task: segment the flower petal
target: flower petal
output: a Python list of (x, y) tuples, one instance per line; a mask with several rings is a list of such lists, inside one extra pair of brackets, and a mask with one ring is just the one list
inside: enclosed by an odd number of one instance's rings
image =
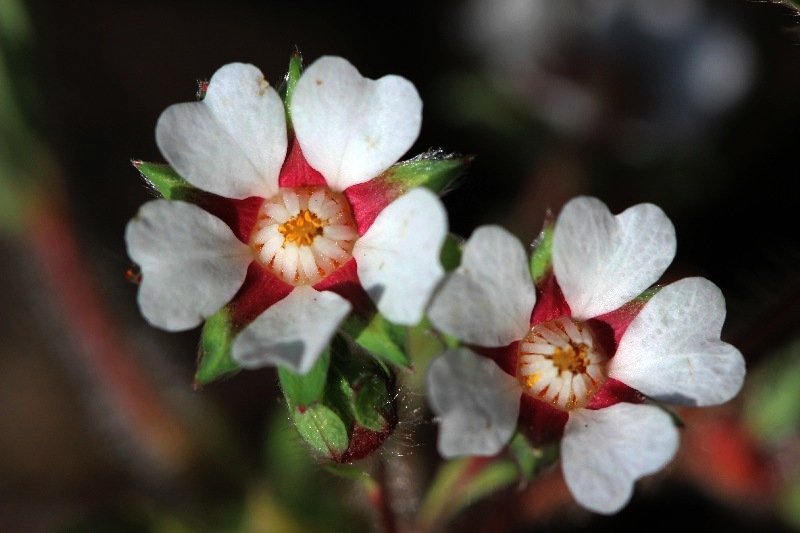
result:
[(285, 298), (269, 308), (242, 331), (233, 342), (232, 351), (233, 359), (249, 369), (269, 365), (282, 365), (300, 374), (305, 374), (312, 368), (342, 321), (350, 311), (351, 306), (344, 298), (330, 291), (319, 292), (309, 286), (298, 286)]
[(353, 252), (357, 265), (359, 278), (382, 314), (390, 321), (404, 325), (414, 325), (420, 321), (434, 289), (444, 275), (439, 257), (447, 232), (447, 217), (445, 209), (436, 195), (424, 188), (417, 188), (399, 198), (382, 211), (365, 235), (356, 241)]
[(717, 286), (703, 278), (696, 277), (681, 280), (662, 288), (642, 309), (630, 325), (620, 341), (618, 349), (609, 366), (609, 375), (658, 400), (687, 405), (704, 406), (722, 403), (736, 395), (743, 383), (745, 372), (745, 363), (741, 354), (735, 347), (719, 340), (726, 312), (724, 298)]
[(399, 159), (414, 143), (420, 131), (422, 102), (413, 84), (400, 76), (388, 76), (375, 80), (364, 78), (347, 60), (326, 55), (309, 66), (299, 80), (292, 98), (292, 118), (298, 140), (309, 164), (323, 175), (332, 189), (342, 191), (352, 185), (365, 182), (379, 175)]
[(234, 63), (221, 67), (211, 78), (206, 96), (201, 102), (176, 104), (166, 109), (159, 118), (156, 130), (157, 144), (167, 160), (181, 176), (197, 187), (228, 198), (241, 199), (253, 196), (270, 197), (278, 191), (278, 176), (287, 151), (287, 137), (284, 108), (281, 98), (265, 79), (260, 70), (252, 65)]
[(531, 312), (537, 299), (524, 248), (516, 238), (504, 229), (496, 226), (482, 226), (475, 231), (464, 247), (461, 265), (447, 279), (444, 285), (435, 297), (429, 311), (429, 317), (437, 328), (468, 343), (489, 347), (504, 346), (525, 336), (529, 332)]
[(141, 267), (142, 279), (138, 295), (138, 302), (144, 316), (151, 324), (170, 331), (178, 331), (193, 328), (217, 311), (232, 298), (244, 281), (248, 267), (253, 258), (250, 248), (237, 239), (225, 223), (197, 206), (179, 201), (156, 200), (144, 204), (137, 215), (126, 226), (126, 240), (130, 257)]
[(618, 308), (640, 294), (659, 279), (673, 259), (677, 248), (674, 227), (662, 210), (653, 204), (638, 204), (615, 216), (597, 198), (579, 197), (566, 203), (555, 224), (552, 253), (554, 272), (574, 317), (581, 319), (592, 318)]
[(432, 410), (439, 420), (438, 450), (443, 457), (450, 458), (465, 455), (495, 455), (508, 443), (516, 428), (522, 390), (518, 381), (501, 370), (497, 364), (466, 349), (449, 350), (432, 362), (427, 371), (426, 382), (429, 401)]
[(561, 446), (562, 468), (567, 485), (578, 503), (586, 508), (599, 513), (610, 514), (620, 510), (630, 499), (635, 481), (664, 467), (676, 453), (679, 442), (678, 432), (668, 414), (655, 406), (620, 403), (604, 409), (597, 410), (579, 409), (571, 413), (566, 425)]

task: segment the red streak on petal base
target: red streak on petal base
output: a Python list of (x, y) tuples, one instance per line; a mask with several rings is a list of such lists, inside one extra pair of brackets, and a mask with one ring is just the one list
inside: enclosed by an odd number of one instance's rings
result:
[(613, 378), (608, 378), (597, 392), (591, 399), (586, 408), (595, 410), (607, 407), (623, 402), (638, 404), (644, 402), (645, 396), (638, 391), (619, 381)]
[(319, 185), (324, 186), (328, 185), (325, 178), (316, 170), (309, 165), (304, 156), (300, 146), (296, 138), (292, 138), (291, 145), (288, 154), (281, 169), (279, 177), (279, 187), (290, 187), (313, 186)]
[(588, 322), (595, 333), (596, 337), (608, 354), (613, 357), (621, 339), (628, 327), (641, 310), (648, 300), (643, 298), (637, 298), (618, 309), (589, 320)]
[(517, 377), (517, 369), (519, 342), (516, 341), (504, 347), (494, 348), (490, 348), (478, 346), (468, 346), (471, 350), (496, 362), (500, 368), (512, 377)]
[(546, 402), (534, 398), (528, 394), (522, 393), (520, 403), (520, 429), (535, 447), (559, 440), (563, 435), (564, 428), (569, 416), (568, 412), (559, 409)]
[(353, 307), (353, 312), (365, 318), (372, 316), (376, 310), (373, 301), (364, 289), (358, 277), (356, 260), (353, 258), (337, 270), (312, 287), (319, 291), (329, 290), (341, 296), (349, 301)]
[(193, 197), (187, 199), (223, 221), (228, 225), (239, 240), (246, 244), (248, 243), (257, 218), (259, 209), (263, 203), (264, 199), (259, 197), (252, 197), (241, 200), (231, 199), (209, 193), (202, 192)]
[(383, 209), (400, 196), (406, 191), (382, 175), (369, 181), (349, 187), (344, 193), (350, 203), (359, 235), (363, 236)]
[(538, 284), (536, 288), (537, 292), (537, 299), (531, 317), (531, 327), (544, 322), (571, 315), (571, 311), (565, 298), (552, 271), (550, 270)]
[(232, 300), (229, 306), (232, 316), (233, 325), (236, 330), (241, 330), (267, 309), (287, 296), (293, 290), (293, 286), (289, 285), (261, 266), (254, 260), (249, 266), (244, 283)]

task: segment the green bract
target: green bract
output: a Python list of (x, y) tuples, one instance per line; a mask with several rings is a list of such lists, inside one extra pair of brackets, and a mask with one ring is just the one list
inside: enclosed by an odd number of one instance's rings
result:
[(377, 448), (393, 430), (397, 420), (396, 408), (393, 398), (394, 381), (387, 369), (340, 338), (307, 375), (298, 375), (284, 368), (279, 369), (280, 383), (293, 420), (301, 437), (315, 450), (325, 458), (338, 462), (349, 462), (366, 456)]
[(201, 335), (197, 362), (198, 366), (195, 376), (195, 387), (209, 383), (222, 376), (240, 370), (239, 365), (231, 357), (231, 347), (235, 334), (232, 325), (230, 310), (226, 307), (206, 320)]
[(147, 183), (167, 200), (178, 200), (191, 201), (194, 195), (203, 193), (197, 189), (180, 176), (167, 164), (151, 163), (135, 160), (132, 163), (140, 173)]
[(532, 244), (533, 250), (530, 260), (530, 268), (531, 274), (534, 284), (538, 286), (548, 272), (552, 271), (552, 241), (554, 228), (554, 224), (551, 213), (547, 215), (543, 229)]
[(454, 154), (447, 154), (439, 148), (426, 152), (408, 160), (400, 162), (391, 167), (377, 179), (384, 180), (389, 184), (400, 188), (404, 192), (416, 187), (423, 186), (437, 193), (445, 192), (455, 179), (461, 176), (473, 159), (471, 156), (461, 156)]

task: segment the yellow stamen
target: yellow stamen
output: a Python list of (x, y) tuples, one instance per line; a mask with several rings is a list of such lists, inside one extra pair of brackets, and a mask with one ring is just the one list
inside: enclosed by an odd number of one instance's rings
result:
[(310, 246), (316, 237), (322, 234), (325, 224), (316, 214), (312, 213), (308, 209), (303, 209), (295, 216), (278, 227), (278, 231), (284, 235), (284, 243), (294, 243), (300, 246)]
[(592, 330), (588, 324), (574, 320), (568, 317), (563, 317), (534, 326), (520, 344), (518, 355), (518, 378), (525, 392), (560, 409), (569, 410), (585, 407), (600, 388), (607, 377), (607, 359), (600, 345), (595, 341)]
[(577, 345), (569, 344), (565, 349), (557, 348), (552, 358), (552, 362), (558, 369), (560, 373), (568, 370), (573, 373), (585, 373), (587, 364), (586, 358), (589, 348), (586, 344), (581, 343)]
[(539, 380), (540, 378), (540, 374), (536, 373), (537, 374), (532, 374), (524, 377), (525, 383), (524, 382), (525, 387), (530, 388), (534, 386)]

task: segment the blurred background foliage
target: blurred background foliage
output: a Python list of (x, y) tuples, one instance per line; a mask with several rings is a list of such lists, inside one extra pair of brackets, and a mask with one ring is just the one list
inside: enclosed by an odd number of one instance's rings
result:
[[(749, 366), (748, 382), (737, 400), (715, 409), (685, 410), (682, 451), (665, 472), (640, 484), (631, 504), (615, 517), (597, 517), (573, 505), (556, 468), (531, 487), (509, 487), (459, 513), (448, 526), (463, 531), (573, 531), (605, 528), (663, 530), (684, 526), (688, 512), (697, 528), (733, 531), (800, 530), (800, 227), (797, 221), (798, 139), (800, 135), (800, 21), (790, 3), (737, 0), (461, 0), (386, 3), (195, 1), (0, 0), (0, 483), (0, 532), (368, 531), (375, 517), (369, 504), (381, 496), (354, 467), (346, 480), (312, 459), (286, 420), (274, 370), (248, 371), (194, 393), (191, 388), (198, 332), (167, 334), (147, 326), (136, 308), (135, 287), (125, 281), (124, 224), (151, 195), (129, 160), (162, 161), (152, 135), (158, 115), (167, 105), (193, 99), (197, 83), (229, 61), (253, 62), (277, 85), (296, 46), (309, 62), (326, 53), (344, 56), (371, 78), (397, 73), (416, 83), (425, 104), (422, 134), (408, 156), (436, 147), (477, 156), (467, 176), (445, 196), (453, 231), (466, 237), (479, 224), (500, 223), (530, 242), (539, 231), (544, 215), (578, 193), (597, 195), (615, 211), (646, 200), (662, 206), (675, 224), (680, 248), (666, 280), (692, 275), (707, 276), (723, 289), (730, 309), (723, 338), (742, 349)], [(417, 391), (420, 375), (411, 373), (399, 395), (404, 417), (396, 435), (379, 456), (391, 489), (391, 510), (401, 518), (412, 516), (436, 466), (435, 428)]]

